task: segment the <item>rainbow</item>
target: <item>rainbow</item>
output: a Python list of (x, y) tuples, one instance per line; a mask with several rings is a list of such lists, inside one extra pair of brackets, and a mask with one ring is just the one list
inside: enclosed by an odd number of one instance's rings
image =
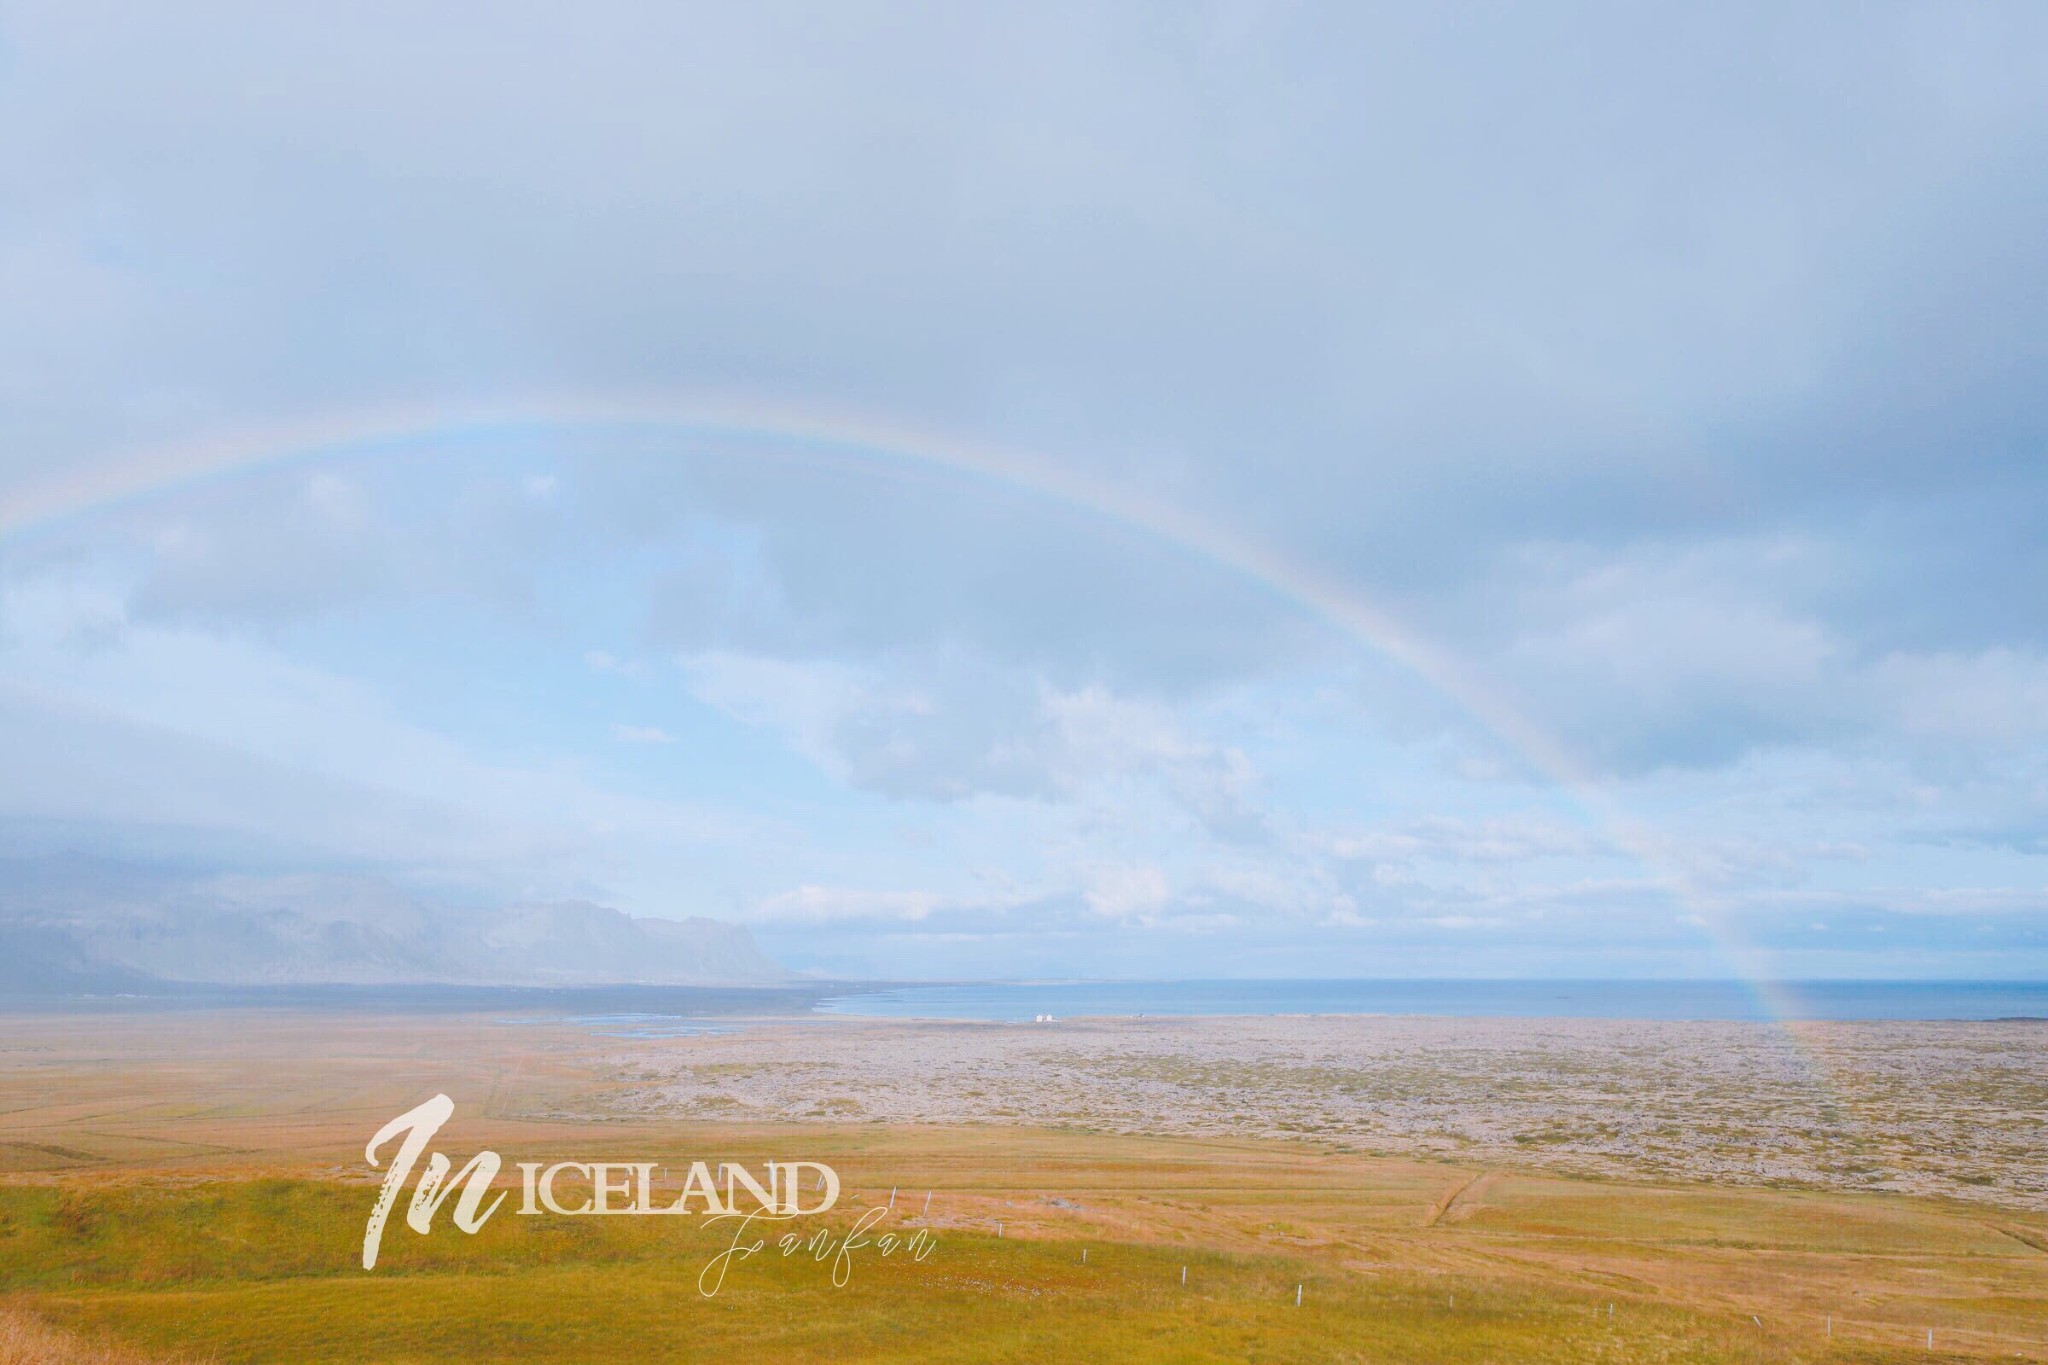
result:
[(1220, 523), (1130, 487), (1014, 449), (863, 415), (717, 396), (575, 396), (471, 404), (423, 404), (356, 411), (210, 434), (103, 458), (0, 498), (0, 538), (15, 536), (188, 485), (264, 467), (426, 440), (540, 429), (651, 430), (764, 442), (869, 466), (906, 465), (949, 472), (1073, 508), (1221, 567), (1294, 604), (1357, 643), (1393, 661), (1465, 712), (1571, 799), (1602, 833), (1634, 858), (1674, 900), (1694, 916), (1769, 1017), (1786, 1019), (1796, 1012), (1727, 917), (1682, 871), (1661, 837), (1616, 807), (1582, 761), (1498, 689), (1349, 583)]

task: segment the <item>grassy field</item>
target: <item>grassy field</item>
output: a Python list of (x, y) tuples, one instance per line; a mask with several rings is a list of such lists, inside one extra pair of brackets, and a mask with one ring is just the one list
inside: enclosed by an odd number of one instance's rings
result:
[[(1618, 1191), (1535, 1190), (1525, 1207), (1381, 1239), (1377, 1263), (1356, 1262), (1360, 1244), (1319, 1244), (1311, 1223), (1286, 1230), (1270, 1188), (1243, 1236), (1298, 1246), (1265, 1252), (1055, 1235), (1043, 1228), (941, 1229), (939, 1247), (924, 1263), (857, 1254), (849, 1283), (834, 1289), (828, 1264), (768, 1254), (734, 1268), (715, 1299), (698, 1293), (698, 1271), (726, 1242), (696, 1221), (495, 1219), (476, 1237), (399, 1230), (379, 1271), (367, 1275), (350, 1264), (367, 1202), (361, 1185), (268, 1178), (184, 1186), (158, 1183), (12, 1188), (1, 1192), (0, 1266), (14, 1303), (53, 1323), (150, 1349), (231, 1361), (684, 1360), (1410, 1360), (1673, 1361), (1926, 1359), (1920, 1320), (1936, 1322), (1941, 1354), (2009, 1353), (2045, 1306), (1999, 1280), (1996, 1246), (1917, 1248), (1914, 1235), (1940, 1231), (1896, 1209), (1803, 1238), (1744, 1228), (1759, 1283), (1718, 1285), (1713, 1250), (1735, 1250), (1714, 1222), (1798, 1221), (1798, 1210), (1705, 1208), (1686, 1236)], [(1773, 1301), (1764, 1280), (1827, 1267), (1844, 1289), (1869, 1255), (1911, 1258), (1905, 1277), (1891, 1266), (1882, 1302), (1852, 1296), (1830, 1343), (1822, 1320)], [(1987, 1263), (1963, 1269), (1978, 1294), (1901, 1293), (1899, 1281), (1973, 1255)], [(1744, 1290), (1772, 1316), (1751, 1321), (1725, 1294)], [(1586, 1219), (1589, 1204), (1610, 1202), (1615, 1216)]]
[(574, 1037), (521, 1035), (524, 1063), (488, 1065), (435, 1145), (459, 1162), (484, 1145), (514, 1160), (818, 1159), (832, 1163), (847, 1182), (835, 1229), (896, 1198), (876, 1232), (929, 1230), (938, 1246), (922, 1263), (861, 1248), (842, 1288), (825, 1262), (767, 1253), (734, 1267), (715, 1299), (698, 1293), (698, 1273), (725, 1240), (695, 1219), (495, 1217), (473, 1238), (441, 1222), (424, 1238), (393, 1219), (376, 1272), (356, 1263), (376, 1179), (360, 1160), (367, 1134), (418, 1096), (454, 1045), (499, 1037), (471, 1022), (339, 1027), (278, 1022), (270, 1029), (162, 1044), (171, 1060), (107, 1053), (105, 1037), (12, 1030), (16, 1066), (0, 1075), (0, 1137), (16, 1169), (0, 1178), (0, 1360), (404, 1361), (1902, 1361), (2048, 1357), (2048, 1217), (1987, 1206), (1900, 1196), (1578, 1179), (1525, 1170), (1369, 1156), (1307, 1143), (1123, 1136), (1043, 1128), (547, 1121), (532, 1112), (577, 1087)]

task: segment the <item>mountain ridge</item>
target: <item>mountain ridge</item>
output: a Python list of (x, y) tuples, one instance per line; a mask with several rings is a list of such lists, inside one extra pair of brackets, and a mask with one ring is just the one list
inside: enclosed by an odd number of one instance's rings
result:
[(787, 983), (792, 973), (762, 954), (745, 926), (706, 918), (644, 918), (583, 900), (522, 902), (495, 907), (423, 900), (385, 879), (363, 874), (198, 874), (140, 867), (73, 855), (0, 863), (0, 990), (35, 993), (134, 988), (150, 982), (229, 985), (718, 985)]

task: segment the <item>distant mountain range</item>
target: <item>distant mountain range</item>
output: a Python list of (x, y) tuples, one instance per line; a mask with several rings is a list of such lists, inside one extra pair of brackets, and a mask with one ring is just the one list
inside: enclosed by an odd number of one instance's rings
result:
[(200, 983), (224, 985), (425, 984), (548, 986), (615, 984), (750, 984), (788, 981), (790, 973), (761, 953), (745, 927), (715, 920), (638, 918), (584, 901), (481, 907), (423, 900), (380, 878), (354, 875), (255, 876), (186, 874), (70, 856), (0, 862), (0, 992), (42, 994), (146, 989), (150, 983)]

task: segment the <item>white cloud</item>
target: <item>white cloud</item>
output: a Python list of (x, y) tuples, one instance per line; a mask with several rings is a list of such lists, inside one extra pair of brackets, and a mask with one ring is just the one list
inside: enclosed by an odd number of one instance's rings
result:
[(1543, 858), (1581, 857), (1614, 852), (1607, 839), (1582, 827), (1524, 815), (1477, 820), (1440, 816), (1405, 822), (1397, 826), (1335, 834), (1327, 841), (1330, 852), (1341, 859), (1386, 862), (1434, 858), (1457, 862), (1514, 863)]
[(591, 650), (584, 653), (583, 661), (587, 669), (594, 673), (612, 675), (637, 680), (645, 679), (649, 673), (648, 667), (636, 660), (623, 659), (608, 651), (600, 650)]
[(824, 924), (847, 920), (916, 922), (925, 920), (947, 904), (945, 898), (923, 891), (884, 891), (804, 885), (765, 898), (751, 908), (750, 921)]
[(2048, 656), (2006, 647), (1967, 654), (1948, 652), (1886, 654), (1871, 668), (1867, 685), (1873, 710), (1897, 732), (1934, 739), (2020, 745), (2048, 738)]
[(669, 745), (676, 742), (675, 737), (659, 727), (615, 723), (611, 728), (614, 739), (624, 743), (642, 745)]
[[(201, 826), (216, 822), (225, 835), (340, 851), (349, 857), (454, 864), (489, 861), (563, 874), (597, 849), (646, 842), (686, 847), (730, 839), (745, 823), (705, 806), (620, 795), (563, 770), (532, 769), (478, 755), (440, 732), (406, 720), (374, 689), (358, 680), (292, 661), (274, 648), (196, 630), (130, 623), (111, 592), (48, 584), (0, 592), (1, 661), (11, 688), (11, 722), (33, 730), (37, 713), (80, 735), (78, 749), (101, 755), (95, 763), (63, 758), (46, 744), (0, 770), (0, 796), (18, 815), (66, 819), (97, 818)], [(209, 773), (250, 773), (246, 792), (209, 801), (184, 794), (176, 765), (188, 762)], [(335, 808), (354, 792), (350, 815), (320, 826), (306, 811)], [(90, 790), (73, 779), (102, 772)], [(304, 795), (285, 800), (278, 793), (295, 786)], [(418, 832), (437, 830), (438, 850)], [(72, 791), (62, 802), (44, 793)]]
[(1083, 894), (1089, 908), (1097, 915), (1115, 919), (1152, 916), (1167, 906), (1173, 892), (1164, 871), (1158, 867), (1143, 865), (1097, 867), (1084, 875)]

